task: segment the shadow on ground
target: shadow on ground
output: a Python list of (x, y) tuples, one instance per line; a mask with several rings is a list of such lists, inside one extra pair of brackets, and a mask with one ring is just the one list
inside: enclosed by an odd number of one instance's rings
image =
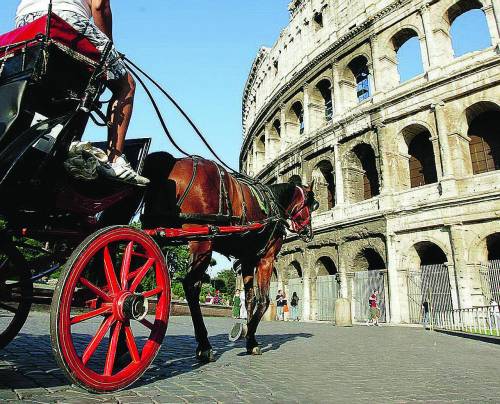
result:
[[(69, 388), (68, 383), (62, 371), (58, 366), (51, 352), (50, 337), (46, 335), (31, 335), (22, 333), (10, 345), (0, 352), (0, 387), (8, 389), (27, 389), (40, 388), (56, 390), (60, 387)], [(156, 359), (148, 371), (132, 387), (144, 386), (158, 380), (166, 379), (196, 370), (204, 366), (197, 361), (194, 353), (197, 345), (194, 337), (190, 335), (167, 335)], [(245, 340), (240, 340), (234, 343), (229, 341), (227, 334), (219, 334), (209, 337), (216, 355), (216, 359), (233, 350), (239, 351), (234, 359), (236, 361), (244, 361), (238, 356), (246, 356)], [(264, 356), (267, 352), (276, 350), (288, 342), (302, 338), (310, 338), (314, 335), (307, 333), (259, 335), (258, 340), (262, 348)], [(73, 336), (76, 341), (88, 339), (88, 335), (78, 334)], [(105, 348), (97, 359), (103, 363), (105, 359)], [(138, 345), (145, 342), (146, 338), (139, 338)], [(106, 338), (102, 343), (104, 347), (108, 346)]]

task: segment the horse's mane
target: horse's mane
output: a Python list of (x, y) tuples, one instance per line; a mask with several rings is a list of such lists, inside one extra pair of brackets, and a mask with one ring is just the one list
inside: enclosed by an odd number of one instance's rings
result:
[(291, 183), (282, 183), (280, 184), (274, 184), (269, 186), (269, 188), (281, 207), (285, 208), (289, 205), (292, 200), (295, 190), (295, 185)]

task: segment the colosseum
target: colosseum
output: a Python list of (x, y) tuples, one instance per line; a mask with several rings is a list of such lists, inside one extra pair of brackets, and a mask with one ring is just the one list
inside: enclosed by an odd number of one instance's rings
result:
[[(271, 294), (281, 287), (289, 296), (295, 291), (300, 297), (300, 317), (305, 320), (332, 320), (337, 296), (350, 299), (354, 321), (366, 321), (369, 293), (379, 288), (383, 321), (394, 323), (418, 323), (421, 319), (421, 305), (426, 299), (436, 311), (481, 306), (500, 298), (500, 1), (492, 0), (296, 0), (289, 3), (290, 20), (272, 48), (260, 48), (251, 69), (243, 96), (243, 143), (239, 164), (243, 171), (267, 184), (282, 182), (298, 177), (313, 186), (321, 207), (313, 216), (314, 240), (307, 244), (290, 234), (276, 264)], [(477, 34), (484, 33), (484, 46), (464, 54), (455, 51), (454, 26), (464, 15), (478, 13)], [(421, 68), (411, 77), (402, 76), (400, 54), (410, 44), (416, 44), (410, 65)]]

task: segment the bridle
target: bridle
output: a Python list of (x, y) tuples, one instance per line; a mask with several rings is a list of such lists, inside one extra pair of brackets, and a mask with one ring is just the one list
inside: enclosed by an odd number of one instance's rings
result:
[[(309, 199), (305, 194), (304, 189), (300, 186), (296, 186), (296, 192), (299, 191), (300, 195), (300, 200), (289, 209), (284, 210), (286, 220), (290, 220), (292, 226), (287, 226), (289, 230), (297, 234), (304, 242), (309, 242), (313, 239), (314, 235), (312, 227), (312, 212), (318, 208), (318, 204), (315, 200), (312, 204), (309, 203)], [(304, 210), (307, 209), (306, 218), (302, 220), (298, 220), (303, 218)]]

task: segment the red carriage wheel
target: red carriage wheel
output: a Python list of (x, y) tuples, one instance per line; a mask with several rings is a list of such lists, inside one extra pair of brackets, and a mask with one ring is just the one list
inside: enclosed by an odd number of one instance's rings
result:
[(166, 332), (170, 309), (170, 281), (163, 254), (152, 238), (140, 231), (130, 227), (109, 227), (101, 230), (90, 236), (73, 252), (58, 281), (51, 308), (51, 336), (53, 349), (57, 362), (71, 381), (88, 390), (96, 392), (107, 392), (125, 388), (139, 378), (147, 369), (156, 356)]
[(28, 264), (22, 255), (10, 241), (6, 241), (0, 244), (0, 349), (9, 344), (16, 336), (24, 324), (28, 316), (32, 302), (33, 294), (33, 284), (31, 280), (31, 274), (28, 268)]

